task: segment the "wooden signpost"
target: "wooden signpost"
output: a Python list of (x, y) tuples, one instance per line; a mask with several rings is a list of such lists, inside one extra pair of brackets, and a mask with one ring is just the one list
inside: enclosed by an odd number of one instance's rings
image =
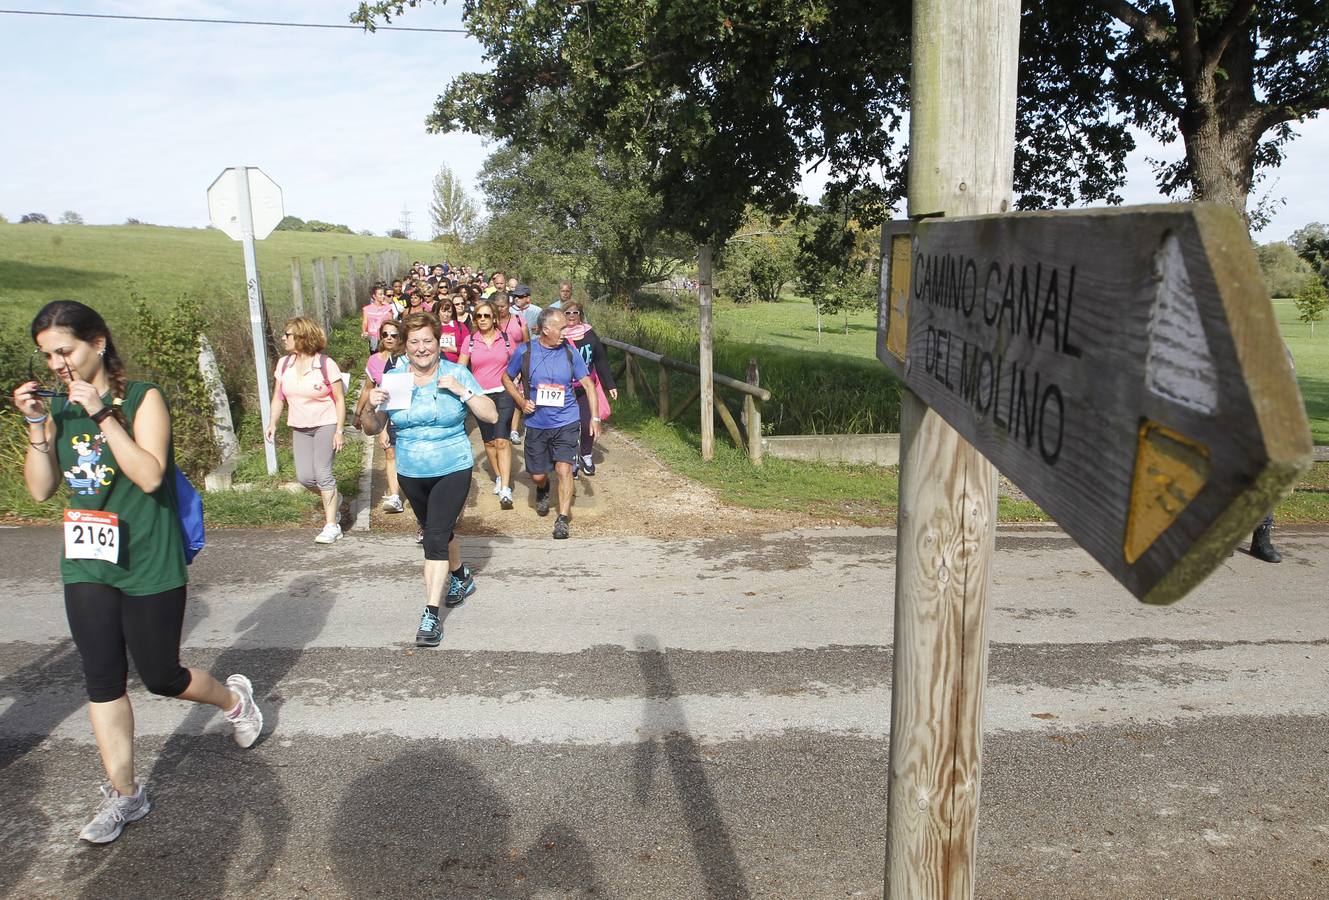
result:
[(1207, 576), (1274, 505), (1310, 463), (1313, 451), (1309, 428), (1246, 228), (1234, 209), (1198, 204), (915, 220), (884, 229), (878, 357), (912, 390), (1050, 515), (1136, 597), (1147, 603), (1173, 603)]
[(1156, 604), (1174, 601), (1205, 577), (1273, 505), (1312, 458), (1309, 430), (1244, 225), (1235, 211), (1200, 205), (1011, 215), (1020, 0), (915, 0), (913, 4), (908, 222), (885, 230), (877, 356), (903, 380), (887, 826), (885, 897), (902, 900), (973, 897), (980, 793), (988, 599), (995, 537), (996, 469), (1000, 469), (1139, 598)]

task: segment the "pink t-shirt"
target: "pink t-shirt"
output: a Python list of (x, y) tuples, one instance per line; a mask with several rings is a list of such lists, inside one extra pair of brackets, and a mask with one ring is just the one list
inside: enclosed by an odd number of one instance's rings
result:
[(525, 339), (523, 334), (522, 327), (523, 322), (519, 316), (514, 315), (510, 315), (506, 321), (500, 326), (500, 330), (506, 331), (514, 344), (522, 343)]
[[(293, 356), (284, 357), (278, 362), (274, 375), (288, 409), (287, 424), (294, 428), (306, 428), (338, 423), (335, 402), (330, 385), (324, 382), (322, 367), (323, 354), (315, 354), (308, 372), (302, 375), (298, 372), (298, 364)], [(334, 383), (340, 381), (341, 373), (334, 360), (326, 359), (326, 370), (329, 381)]]
[(461, 353), (465, 348), (469, 332), (466, 326), (454, 321), (450, 321), (442, 324), (440, 336), (440, 349), (446, 359), (451, 362), (457, 362)]
[(375, 385), (379, 385), (386, 367), (388, 360), (379, 353), (375, 351), (369, 358), (365, 368), (366, 374), (370, 380)]
[(363, 309), (367, 333), (376, 337), (384, 321), (395, 317), (395, 307), (390, 303), (377, 304), (371, 303), (362, 308)]
[(476, 333), (473, 341), (469, 340), (465, 346), (470, 352), (469, 366), (478, 383), (487, 394), (502, 390), (502, 373), (517, 346), (515, 342), (505, 343), (501, 334), (493, 333), (493, 344), (486, 344), (482, 336)]

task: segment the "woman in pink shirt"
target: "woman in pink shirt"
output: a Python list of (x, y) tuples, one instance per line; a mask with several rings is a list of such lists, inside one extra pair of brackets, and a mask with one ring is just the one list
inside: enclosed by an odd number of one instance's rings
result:
[(362, 337), (369, 340), (371, 351), (376, 351), (378, 343), (378, 334), (383, 322), (389, 319), (396, 318), (396, 306), (388, 300), (385, 288), (380, 285), (375, 287), (371, 295), (370, 302), (362, 308)]
[(453, 306), (449, 303), (439, 303), (435, 312), (442, 326), (440, 334), (440, 352), (449, 362), (465, 364), (459, 360), (470, 332), (468, 328), (455, 320)]
[(316, 543), (331, 544), (342, 536), (337, 516), (341, 499), (332, 470), (333, 455), (344, 445), (345, 399), (341, 371), (324, 353), (326, 334), (315, 321), (307, 317), (297, 317), (287, 321), (283, 330), (284, 345), (288, 353), (279, 360), (274, 375), (276, 385), (271, 403), (271, 417), (265, 428), (265, 441), (275, 443), (276, 425), (285, 406), (289, 405), (287, 423), (293, 428), (292, 443), (297, 479), (303, 486), (321, 495), (326, 525), (315, 539)]
[(469, 335), (459, 362), (469, 367), (483, 391), (494, 400), (498, 415), (497, 421), (491, 424), (477, 419), (490, 467), (495, 476), (494, 494), (498, 495), (501, 508), (510, 511), (513, 507), (511, 480), (511, 446), (509, 435), (514, 408), (514, 401), (502, 386), (502, 374), (517, 346), (509, 334), (497, 329), (495, 306), (488, 301), (480, 301), (471, 315), (474, 329)]

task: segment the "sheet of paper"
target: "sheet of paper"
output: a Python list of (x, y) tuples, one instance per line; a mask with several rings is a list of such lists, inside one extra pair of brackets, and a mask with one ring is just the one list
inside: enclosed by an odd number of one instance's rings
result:
[(409, 407), (413, 389), (413, 376), (408, 372), (400, 373), (386, 373), (382, 376), (381, 387), (388, 392), (389, 396), (386, 402), (380, 408), (384, 410), (405, 409)]

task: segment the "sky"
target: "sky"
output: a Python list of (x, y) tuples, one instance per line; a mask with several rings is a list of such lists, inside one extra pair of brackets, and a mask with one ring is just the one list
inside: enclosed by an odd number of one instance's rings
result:
[[(427, 135), (422, 122), (452, 76), (486, 67), (479, 45), (464, 34), (259, 27), (0, 15), (0, 114), (8, 132), (0, 143), (0, 212), (13, 221), (34, 210), (56, 221), (65, 210), (77, 211), (88, 224), (118, 224), (130, 217), (155, 224), (200, 227), (207, 224), (206, 189), (222, 170), (237, 165), (258, 166), (282, 188), (285, 213), (382, 233), (401, 224), (403, 210), (409, 211), (412, 237), (428, 238), (432, 178), (442, 164), (450, 167), (479, 199), (475, 179), (491, 147), (476, 135)], [(232, 0), (11, 0), (5, 8), (65, 12), (291, 21), (345, 24), (356, 0)], [(1257, 240), (1280, 240), (1308, 222), (1329, 220), (1322, 201), (1329, 193), (1329, 117), (1301, 124), (1283, 165), (1256, 191), (1287, 199)], [(1127, 203), (1160, 202), (1146, 157), (1176, 157), (1181, 146), (1163, 147), (1142, 134), (1128, 161)], [(459, 2), (411, 10), (395, 24), (412, 27), (460, 28)], [(819, 196), (822, 180), (813, 172), (804, 180), (804, 194)]]

